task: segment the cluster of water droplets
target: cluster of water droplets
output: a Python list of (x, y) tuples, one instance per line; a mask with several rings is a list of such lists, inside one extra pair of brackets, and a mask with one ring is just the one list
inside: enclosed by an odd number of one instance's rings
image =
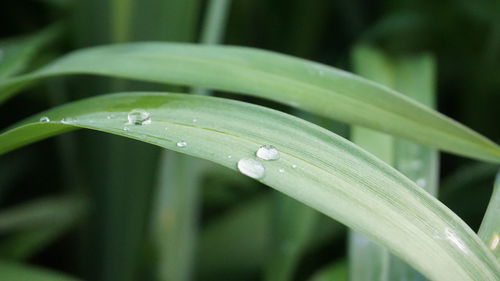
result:
[[(238, 161), (237, 166), (238, 170), (243, 174), (253, 178), (258, 179), (264, 177), (265, 173), (265, 169), (261, 161), (261, 160), (268, 161), (274, 161), (280, 159), (280, 153), (276, 147), (267, 144), (259, 147), (255, 154), (257, 158), (243, 158)], [(284, 168), (279, 168), (277, 172), (282, 173), (286, 172)], [(292, 165), (293, 170), (297, 168), (296, 165)], [(232, 158), (229, 155), (228, 158)]]

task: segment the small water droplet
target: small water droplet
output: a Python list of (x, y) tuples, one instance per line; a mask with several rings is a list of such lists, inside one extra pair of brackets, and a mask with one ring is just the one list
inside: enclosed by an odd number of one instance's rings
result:
[(124, 132), (125, 131), (129, 131), (129, 128), (125, 126), (126, 127), (123, 127)]
[(164, 130), (168, 130), (167, 126), (166, 128), (165, 126)]
[(232, 155), (228, 155), (227, 158), (230, 159), (232, 158)]
[(106, 118), (109, 120), (110, 119), (114, 116), (112, 115), (108, 115)]
[(187, 146), (187, 142), (183, 140), (176, 143), (177, 148), (178, 147), (185, 147)]
[(425, 187), (427, 184), (427, 182), (425, 178), (420, 178), (416, 180), (416, 184), (420, 186), (421, 187)]
[(279, 152), (274, 146), (270, 145), (263, 145), (258, 149), (256, 153), (257, 157), (258, 157), (264, 160), (277, 160), (280, 158), (280, 154)]
[(50, 119), (46, 116), (44, 116), (40, 118), (39, 121), (40, 122), (50, 122)]
[(293, 164), (292, 167), (294, 169), (298, 168), (297, 167), (297, 165)]
[(192, 122), (195, 123), (198, 121), (195, 117), (193, 120), (192, 118)]
[(146, 125), (151, 123), (150, 113), (143, 109), (132, 109), (128, 114), (128, 124), (141, 125)]
[(259, 179), (263, 177), (265, 172), (265, 169), (262, 164), (258, 161), (252, 158), (243, 158), (238, 161), (237, 166), (238, 170), (243, 174), (255, 179)]
[(281, 167), (278, 171), (281, 173), (284, 173), (286, 171), (282, 168)]

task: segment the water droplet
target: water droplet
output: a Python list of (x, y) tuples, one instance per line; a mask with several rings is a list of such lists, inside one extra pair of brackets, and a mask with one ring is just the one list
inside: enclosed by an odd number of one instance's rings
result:
[(490, 249), (492, 250), (496, 250), (498, 246), (500, 243), (500, 236), (498, 234), (494, 234), (493, 238), (490, 245)]
[(425, 187), (427, 184), (427, 182), (425, 178), (420, 178), (416, 180), (416, 184), (420, 186), (421, 187)]
[(129, 128), (127, 127), (123, 127), (124, 132), (125, 131), (129, 131)]
[(187, 142), (183, 140), (176, 143), (177, 148), (178, 147), (185, 147), (187, 146)]
[(282, 168), (281, 167), (278, 171), (281, 173), (284, 173), (286, 171)]
[(40, 118), (39, 121), (40, 122), (50, 122), (50, 119), (46, 116), (44, 116)]
[(109, 115), (106, 117), (108, 120), (113, 118), (113, 117), (112, 113), (111, 115)]
[(297, 167), (297, 165), (293, 164), (292, 167), (294, 169), (298, 168)]
[(259, 161), (252, 158), (243, 158), (238, 161), (237, 166), (238, 170), (243, 174), (255, 179), (259, 179), (263, 177), (265, 172), (265, 168), (263, 166)]
[(259, 148), (256, 153), (257, 157), (258, 157), (264, 160), (277, 160), (280, 158), (280, 154), (279, 152), (274, 146), (270, 145), (264, 145)]
[(150, 114), (150, 113), (142, 109), (132, 109), (128, 114), (128, 124), (141, 125), (146, 125), (151, 123)]
[(192, 118), (192, 122), (195, 123), (198, 121), (195, 117), (193, 120)]
[(228, 155), (227, 158), (230, 159), (232, 158), (232, 155)]

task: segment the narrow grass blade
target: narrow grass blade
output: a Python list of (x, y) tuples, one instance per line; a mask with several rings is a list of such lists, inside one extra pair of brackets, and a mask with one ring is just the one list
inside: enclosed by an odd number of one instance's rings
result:
[(270, 245), (271, 254), (266, 266), (265, 280), (274, 281), (281, 281), (292, 280), (293, 274), (301, 256), (308, 244), (318, 219), (317, 211), (291, 198), (282, 198), (283, 194), (274, 194), (271, 219), (272, 221), (272, 236)]
[(393, 134), (453, 153), (496, 163), (500, 162), (500, 149), (498, 145), (460, 124), (387, 88), (340, 70), (312, 62), (270, 52), (240, 47), (199, 46), (187, 44), (159, 43), (134, 43), (129, 44), (95, 47), (74, 52), (31, 74), (0, 82), (0, 100), (4, 100), (24, 86), (38, 79), (46, 77), (71, 74), (96, 74), (158, 82), (171, 83), (219, 89), (252, 95), (291, 105), (317, 114)]
[(496, 257), (497, 261), (500, 261), (500, 220), (498, 219), (498, 215), (500, 212), (500, 172), (498, 172), (496, 178), (494, 185), (493, 193), (490, 200), (487, 210), (481, 225), (478, 234), (479, 236), (494, 254)]
[[(272, 239), (269, 244), (270, 256), (266, 266), (265, 274), (266, 280), (273, 281), (284, 280), (293, 280), (294, 274), (297, 270), (301, 258), (306, 250), (311, 246), (313, 241), (320, 242), (322, 237), (318, 231), (318, 224), (331, 224), (331, 222), (321, 222), (321, 214), (308, 206), (283, 194), (275, 193), (274, 196), (272, 212)], [(327, 121), (316, 116), (312, 116), (303, 112), (295, 112), (296, 116), (314, 123), (323, 125), (331, 131), (343, 137), (347, 136), (346, 127), (334, 121)], [(330, 239), (336, 238), (333, 234)]]
[[(430, 55), (420, 55), (419, 56), (405, 57), (393, 60), (393, 72), (397, 78), (395, 82), (395, 88), (409, 97), (431, 108), (435, 108), (435, 66), (434, 61)], [(439, 160), (438, 152), (435, 149), (401, 139), (397, 139), (395, 150), (395, 167), (401, 172), (436, 198), (438, 194)], [(391, 272), (390, 276), (390, 280), (407, 280), (411, 281), (426, 280), (421, 274), (398, 258), (392, 256), (390, 268)]]
[(37, 33), (19, 38), (5, 40), (0, 42), (0, 80), (10, 76), (15, 75), (23, 71), (28, 67), (30, 62), (43, 47), (56, 39), (63, 29), (60, 25), (53, 25), (46, 28)]
[[(156, 266), (160, 280), (176, 280), (180, 281), (191, 280), (194, 269), (194, 259), (197, 242), (200, 183), (199, 176), (202, 172), (203, 163), (181, 154), (170, 151), (164, 150), (161, 155), (160, 163), (158, 193), (153, 216), (153, 224), (155, 239), (155, 244), (159, 245), (158, 256), (159, 260)], [(167, 9), (174, 12), (185, 11), (190, 17), (173, 17), (171, 24), (178, 28), (169, 28), (170, 32), (176, 32), (176, 36), (169, 36), (169, 40), (194, 38), (193, 26), (196, 21), (195, 15), (197, 11), (198, 1), (175, 0), (167, 3)], [(211, 0), (205, 18), (201, 42), (207, 44), (215, 44), (221, 39), (226, 13), (225, 9), (229, 6), (226, 0)], [(191, 92), (208, 95), (208, 91), (194, 88)]]
[(64, 275), (64, 274), (41, 268), (22, 264), (8, 262), (4, 261), (0, 261), (0, 277), (2, 280), (17, 281), (31, 281), (35, 280), (40, 281), (76, 281), (80, 279), (78, 279)]
[[(388, 249), (373, 241), (364, 234), (354, 231), (350, 231), (348, 245), (349, 271), (349, 279), (352, 281), (389, 281), (390, 267), (390, 254)], [(394, 84), (394, 77), (387, 59), (378, 54), (366, 53), (364, 49), (359, 47), (354, 49), (352, 57), (355, 72), (364, 77), (370, 79), (391, 88)], [(393, 166), (394, 162), (394, 138), (388, 135), (365, 128), (354, 126), (352, 129), (351, 141), (373, 154), (389, 165)]]
[(19, 261), (24, 261), (28, 260), (41, 251), (70, 229), (71, 225), (61, 224), (63, 225), (54, 225), (49, 228), (45, 227), (35, 228), (18, 232), (14, 234), (8, 235), (0, 241), (0, 260)]
[(84, 198), (75, 196), (61, 196), (38, 199), (11, 208), (0, 212), (0, 232), (5, 238), (0, 241), (0, 256), (2, 259), (17, 260), (24, 260), (32, 256), (66, 232), (78, 222), (83, 216), (86, 210), (86, 201)]
[[(235, 170), (240, 159), (253, 159), (263, 167), (263, 173), (258, 180), (318, 210), (379, 242), (431, 279), (436, 280), (498, 280), (500, 266), (493, 255), (475, 233), (458, 217), (445, 206), (414, 183), (386, 164), (358, 147), (328, 131), (305, 121), (270, 109), (235, 101), (209, 97), (155, 93), (123, 93), (92, 98), (62, 106), (33, 117), (0, 134), (0, 154), (32, 142), (78, 128), (86, 128), (124, 136), (215, 162)], [(263, 144), (273, 145), (279, 149), (281, 157), (276, 161), (263, 161), (255, 158), (255, 152)], [(141, 107), (150, 114), (151, 123), (140, 125), (128, 124), (127, 117), (130, 111)], [(44, 115), (54, 122), (39, 122)], [(199, 119), (196, 123), (191, 122), (194, 115)], [(183, 140), (186, 144), (178, 145)]]
[(271, 208), (272, 200), (271, 196), (262, 196), (239, 203), (237, 207), (226, 214), (219, 216), (216, 221), (209, 224), (201, 233), (199, 244), (200, 245), (197, 257), (199, 272), (198, 280), (208, 280), (220, 278), (226, 274), (230, 274), (234, 276), (250, 272), (257, 272), (266, 264), (271, 230), (269, 215)]
[(348, 279), (348, 268), (346, 260), (342, 260), (342, 261), (334, 263), (326, 267), (319, 272), (314, 275), (309, 281), (346, 281), (351, 279)]
[(158, 190), (156, 196), (155, 209), (153, 215), (153, 236), (158, 258), (156, 266), (160, 280), (190, 280), (193, 270), (193, 262), (198, 228), (199, 194), (200, 175), (203, 168), (198, 161), (192, 161), (189, 156), (164, 151), (159, 168), (160, 181)]
[(50, 197), (36, 200), (16, 206), (0, 212), (0, 234), (4, 234), (10, 232), (22, 230), (27, 230), (40, 227), (41, 226), (50, 227), (50, 225), (67, 224), (81, 217), (85, 209), (85, 201), (82, 197), (68, 196), (63, 197)]

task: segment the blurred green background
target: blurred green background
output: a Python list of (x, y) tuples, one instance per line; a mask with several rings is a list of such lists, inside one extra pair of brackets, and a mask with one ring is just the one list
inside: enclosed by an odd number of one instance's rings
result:
[[(0, 157), (0, 219), (16, 213), (19, 221), (14, 228), (4, 227), (10, 223), (0, 221), (0, 259), (26, 262), (50, 268), (89, 280), (155, 280), (156, 247), (151, 233), (161, 149), (131, 140), (89, 131), (78, 131), (35, 144)], [(357, 44), (372, 44), (395, 56), (426, 52), (434, 55), (437, 62), (437, 110), (500, 143), (500, 0), (426, 0), (314, 0), (233, 0), (230, 5), (222, 43), (260, 48), (297, 56), (350, 70), (350, 53)], [(289, 225), (277, 213), (284, 212), (295, 218), (290, 202), (276, 192), (240, 175), (208, 163), (170, 154), (170, 160), (178, 156), (177, 185), (201, 184), (192, 213), (187, 215), (193, 223), (185, 230), (192, 233), (193, 253), (186, 270), (193, 280), (259, 280), (265, 277), (275, 239), (290, 239), (292, 246), (283, 251), (296, 251), (292, 280), (308, 280), (326, 266), (339, 261), (341, 267), (346, 254), (345, 228), (323, 216), (300, 218), (301, 223), (285, 230), (298, 234), (288, 238), (279, 225)], [(62, 23), (62, 30), (57, 39), (44, 48), (27, 69), (33, 69), (71, 50), (95, 45), (133, 41), (168, 41), (199, 42), (209, 1), (192, 0), (24, 0), (20, 1), (3, 1), (0, 11), (0, 41), (36, 32), (54, 23)], [(72, 77), (44, 82), (2, 105), (0, 123), (2, 129), (34, 113), (65, 102), (99, 94), (128, 90), (165, 90), (188, 91), (177, 87), (96, 77)], [(477, 231), (491, 193), (495, 167), (448, 154), (441, 154), (440, 199)], [(319, 124), (330, 123), (267, 101), (236, 96), (236, 98), (296, 114)], [(333, 124), (335, 132), (347, 135), (347, 125)], [(235, 98), (235, 96), (217, 92), (213, 95)]]

